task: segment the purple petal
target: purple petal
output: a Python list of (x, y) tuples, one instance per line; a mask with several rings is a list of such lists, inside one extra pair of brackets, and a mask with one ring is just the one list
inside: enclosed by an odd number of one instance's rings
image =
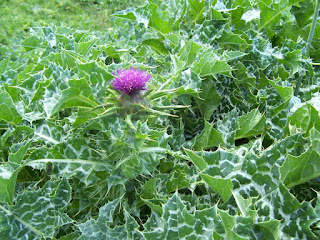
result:
[(115, 90), (127, 95), (134, 95), (142, 90), (146, 90), (148, 86), (146, 86), (148, 81), (151, 77), (149, 74), (141, 70), (130, 67), (132, 68), (128, 69), (117, 70), (117, 75), (112, 83), (113, 87)]

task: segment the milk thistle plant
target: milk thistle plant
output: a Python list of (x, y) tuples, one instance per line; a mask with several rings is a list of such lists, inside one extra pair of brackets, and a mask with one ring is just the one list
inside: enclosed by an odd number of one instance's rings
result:
[[(89, 120), (97, 119), (112, 115), (116, 113), (123, 115), (123, 114), (128, 116), (134, 113), (136, 117), (140, 118), (146, 115), (149, 117), (163, 115), (174, 117), (178, 117), (167, 112), (167, 110), (173, 110), (188, 107), (190, 106), (178, 105), (170, 105), (164, 104), (164, 99), (169, 97), (174, 98), (180, 94), (177, 94), (178, 88), (174, 89), (148, 88), (147, 84), (152, 77), (150, 74), (143, 70), (132, 67), (128, 69), (119, 69), (113, 73), (115, 77), (111, 83), (109, 91), (113, 94), (106, 98), (105, 104), (96, 107), (90, 110), (93, 111), (103, 108), (105, 110)], [(120, 96), (116, 93), (122, 94)]]
[(117, 70), (116, 74), (112, 73), (116, 76), (112, 84), (113, 87), (116, 91), (121, 93), (121, 105), (127, 113), (131, 113), (136, 111), (139, 109), (134, 104), (141, 102), (142, 98), (141, 90), (147, 90), (147, 82), (151, 79), (151, 75), (142, 70), (131, 67), (130, 69), (125, 69)]
[[(151, 0), (137, 9), (130, 8), (113, 15), (112, 28), (94, 32), (55, 26), (35, 27), (26, 33), (28, 37), (3, 50), (5, 59), (0, 60), (0, 240), (25, 239), (40, 240), (85, 239), (138, 240), (169, 239), (301, 239), (320, 240), (320, 111), (320, 95), (319, 42), (307, 36), (316, 6), (309, 1), (254, 1), (250, 4), (232, 0), (208, 1), (177, 0), (163, 1)], [(314, 16), (314, 37), (318, 38), (317, 29), (319, 21)], [(308, 38), (309, 54), (304, 54)], [(294, 88), (299, 76), (302, 81)]]
[[(113, 104), (106, 103), (105, 107), (111, 106), (103, 113), (98, 118), (105, 116), (106, 113), (110, 113), (114, 111), (127, 114), (138, 113), (141, 115), (159, 115), (176, 116), (165, 112), (166, 110), (182, 108), (188, 107), (189, 106), (174, 105), (166, 106), (168, 105), (163, 105), (161, 98), (165, 96), (168, 97), (170, 96), (174, 98), (175, 93), (179, 89), (160, 90), (162, 89), (148, 89), (147, 85), (152, 76), (145, 71), (132, 67), (128, 69), (120, 69), (113, 73), (115, 77), (111, 84), (113, 88), (117, 92), (122, 94), (117, 97), (116, 101), (119, 105), (115, 107)], [(112, 98), (108, 100), (116, 100)]]

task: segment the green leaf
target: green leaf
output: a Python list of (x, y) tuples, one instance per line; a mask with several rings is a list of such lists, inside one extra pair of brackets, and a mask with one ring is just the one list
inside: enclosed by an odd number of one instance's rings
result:
[(79, 237), (79, 233), (77, 232), (72, 232), (72, 233), (65, 235), (64, 236), (59, 238), (58, 240), (77, 240)]
[(189, 187), (190, 183), (190, 180), (184, 170), (173, 170), (169, 175), (167, 179), (166, 186), (168, 192), (179, 191), (177, 190), (183, 189)]
[(163, 213), (163, 209), (160, 205), (160, 203), (162, 202), (157, 199), (152, 199), (148, 200), (146, 199), (142, 199), (144, 203), (146, 203), (147, 206), (154, 212), (159, 215), (162, 215)]
[(212, 236), (215, 231), (221, 226), (218, 219), (216, 209), (215, 207), (211, 207), (207, 209), (203, 210), (196, 210), (193, 214), (189, 213), (186, 207), (183, 203), (176, 192), (167, 202), (163, 207), (163, 213), (162, 218), (155, 214), (152, 214), (151, 216), (144, 226), (145, 230), (143, 231), (143, 235), (146, 240), (157, 239), (186, 239), (207, 238), (207, 236)]
[[(314, 15), (314, 10), (316, 2), (311, 0), (305, 0), (307, 1), (303, 1), (299, 2), (299, 5), (294, 6), (292, 9), (292, 13), (293, 13), (299, 29), (303, 29), (310, 24), (312, 20), (312, 16)], [(305, 36), (304, 39), (306, 42), (308, 36)], [(310, 29), (307, 33), (309, 34)]]
[(223, 224), (225, 228), (226, 234), (226, 239), (239, 240), (247, 240), (250, 238), (244, 238), (240, 236), (236, 233), (233, 231), (233, 227), (234, 229), (236, 223), (235, 222), (235, 218), (234, 216), (230, 216), (226, 211), (218, 210), (220, 216), (222, 220)]
[(97, 41), (98, 40), (92, 40), (94, 41), (85, 42), (75, 43), (74, 48), (75, 48), (75, 52), (83, 56), (87, 56), (89, 52)]
[(124, 175), (125, 176), (129, 178), (133, 178), (141, 174), (150, 174), (151, 171), (155, 170), (156, 166), (160, 163), (161, 158), (163, 158), (165, 153), (166, 149), (162, 148), (146, 148), (141, 150), (139, 155), (132, 155), (120, 161), (119, 162), (115, 168), (116, 169), (120, 166), (121, 166), (121, 170)]
[(241, 36), (241, 35), (236, 34), (232, 31), (230, 26), (228, 24), (224, 26), (224, 30), (222, 34), (216, 40), (219, 44), (223, 48), (227, 46), (236, 49), (236, 50), (239, 49), (249, 46), (249, 45)]
[(199, 106), (199, 109), (203, 117), (207, 120), (210, 118), (213, 113), (218, 107), (220, 103), (221, 99), (221, 98), (214, 85), (212, 81), (208, 79), (203, 81), (202, 80), (201, 91), (199, 95), (200, 98), (195, 98), (196, 101)]
[[(8, 158), (10, 162), (3, 163), (5, 164), (0, 165), (0, 202), (5, 202), (9, 204), (13, 204), (14, 195), (16, 182), (17, 180), (17, 176), (21, 169), (21, 163), (32, 141), (28, 141), (25, 145), (19, 144), (14, 145), (11, 149), (12, 152), (10, 153)], [(14, 150), (14, 148), (18, 148), (18, 150)]]
[(198, 91), (200, 91), (201, 83), (202, 85), (202, 80), (199, 75), (191, 71), (191, 69), (189, 68), (181, 73), (181, 75), (177, 80), (179, 79), (179, 88), (180, 86), (183, 88), (179, 89), (178, 88), (177, 94), (181, 95), (184, 94), (188, 94), (188, 92), (190, 92), (189, 94), (195, 97), (199, 97)]
[(235, 70), (234, 72), (236, 79), (234, 80), (237, 85), (243, 85), (249, 88), (251, 87), (255, 87), (256, 85), (256, 78), (253, 76), (251, 76), (247, 73), (249, 72), (247, 68), (240, 62), (234, 66)]
[(294, 51), (286, 53), (284, 59), (280, 59), (279, 61), (291, 67), (292, 71), (291, 70), (291, 74), (294, 74), (298, 72), (303, 69), (302, 64), (302, 51), (300, 50), (294, 50)]
[(66, 178), (64, 178), (60, 181), (49, 181), (39, 190), (32, 190), (25, 191), (16, 197), (15, 205), (9, 206), (4, 205), (0, 206), (0, 223), (1, 221), (0, 235), (1, 239), (7, 240), (14, 239), (21, 239), (24, 237), (27, 239), (31, 238), (36, 239), (49, 238), (53, 238), (60, 227), (73, 222), (64, 211), (71, 199), (71, 188)]
[(184, 149), (184, 150), (187, 154), (191, 161), (195, 164), (197, 168), (201, 171), (205, 170), (207, 167), (207, 165), (203, 158), (197, 155), (193, 152), (187, 149)]
[(270, 84), (274, 87), (279, 94), (283, 100), (284, 102), (288, 101), (292, 98), (293, 94), (293, 89), (292, 87), (282, 86), (279, 85), (274, 82), (275, 81), (269, 80)]
[(21, 122), (22, 120), (21, 116), (20, 115), (17, 111), (11, 97), (8, 93), (4, 88), (0, 87), (0, 97), (1, 101), (0, 106), (0, 119), (5, 121), (11, 124), (16, 124)]
[(257, 214), (255, 210), (250, 210), (249, 207), (250, 206), (252, 202), (251, 199), (245, 199), (240, 195), (233, 193), (233, 196), (239, 208), (241, 215), (245, 217), (249, 217), (256, 218)]
[(195, 21), (202, 19), (203, 14), (205, 11), (205, 1), (203, 0), (188, 0), (188, 1), (190, 5), (190, 15), (193, 19)]
[(74, 52), (65, 50), (60, 53), (56, 54), (54, 57), (54, 61), (59, 65), (63, 66), (63, 68), (71, 69), (75, 67), (79, 61), (84, 61), (84, 59), (81, 59), (79, 55), (75, 54)]
[(219, 133), (220, 133), (224, 143), (225, 143), (227, 147), (234, 146), (235, 142), (236, 131), (237, 125), (237, 117), (238, 117), (236, 109), (233, 110), (224, 116), (223, 120), (220, 120), (220, 118), (217, 122), (217, 127), (216, 127)]
[(255, 209), (259, 209), (260, 214), (262, 219), (267, 216), (274, 214), (279, 219), (281, 219), (280, 226), (280, 234), (281, 238), (294, 238), (299, 237), (299, 239), (303, 238), (310, 239), (317, 239), (310, 229), (310, 225), (316, 221), (315, 217), (316, 217), (314, 210), (309, 202), (299, 203), (297, 199), (292, 195), (290, 193), (288, 189), (281, 183), (278, 188), (268, 194), (264, 198), (260, 198), (255, 204)]
[(305, 132), (306, 136), (308, 136), (310, 132), (310, 131), (314, 126), (319, 132), (320, 130), (320, 125), (319, 127), (320, 119), (319, 114), (317, 110), (310, 104), (306, 104), (296, 110), (288, 119), (288, 126), (285, 130), (289, 131), (290, 126), (294, 126), (297, 128), (301, 129), (301, 131)]
[(185, 61), (185, 68), (189, 68), (191, 65), (195, 60), (197, 56), (198, 52), (201, 48), (198, 44), (192, 41), (186, 41), (179, 51), (178, 56), (184, 63)]
[(223, 58), (224, 56), (223, 60), (228, 61), (234, 60), (240, 58), (241, 58), (247, 55), (247, 53), (240, 51), (225, 51), (223, 54)]
[(24, 158), (32, 142), (31, 141), (27, 141), (27, 142), (13, 145), (11, 148), (11, 153), (9, 154), (8, 161), (13, 163), (20, 164)]
[[(282, 139), (287, 122), (287, 120), (289, 113), (290, 100), (282, 103), (275, 107), (270, 107), (267, 112), (266, 115), (266, 125), (268, 129), (267, 133), (273, 140), (277, 141), (278, 139)], [(278, 99), (280, 102), (280, 96)]]
[(162, 11), (156, 4), (152, 3), (150, 5), (150, 10), (151, 16), (150, 20), (149, 25), (160, 31), (161, 33), (166, 34), (171, 33), (173, 30), (174, 25), (174, 21), (170, 16), (170, 12), (166, 11)]
[(144, 239), (143, 235), (139, 230), (140, 225), (136, 222), (134, 218), (125, 210), (124, 209), (124, 213), (126, 221), (125, 228), (126, 226), (127, 238), (129, 239), (133, 239), (140, 240)]
[(128, 8), (128, 9), (120, 11), (117, 12), (112, 15), (114, 16), (124, 18), (136, 21), (138, 23), (143, 23), (146, 28), (148, 27), (149, 21), (148, 17), (143, 14), (143, 10), (138, 8), (139, 9)]
[(175, 71), (176, 74), (180, 72), (184, 69), (184, 67), (186, 64), (186, 62), (180, 60), (177, 56), (173, 55), (170, 55), (170, 56), (172, 60)]
[(143, 45), (147, 45), (151, 47), (153, 49), (160, 54), (168, 54), (168, 51), (165, 47), (162, 41), (161, 41), (157, 39), (147, 39), (142, 42)]
[(315, 178), (320, 177), (320, 151), (316, 148), (313, 147), (313, 145), (319, 146), (320, 136), (320, 132), (313, 128), (310, 132), (311, 136), (311, 141), (313, 144), (308, 150), (308, 151), (304, 153), (299, 156), (295, 156), (289, 155), (288, 156), (283, 164), (280, 169), (281, 179), (286, 186), (286, 187), (290, 188), (294, 186), (308, 181)]
[(156, 181), (156, 179), (150, 179), (141, 186), (141, 194), (140, 196), (145, 199), (151, 199), (155, 197)]
[(265, 126), (266, 119), (265, 116), (261, 115), (261, 114), (258, 109), (255, 109), (251, 111), (246, 115), (239, 117), (238, 119), (237, 126), (238, 124), (238, 129), (235, 136), (237, 139), (249, 137), (261, 134), (263, 133)]
[(96, 221), (95, 219), (87, 220), (86, 222), (78, 224), (78, 226), (82, 234), (79, 240), (108, 239), (127, 239), (127, 233), (124, 226), (118, 226), (111, 228), (112, 223), (113, 225), (113, 216), (120, 202), (120, 199), (115, 199), (108, 203), (99, 209), (99, 216)]
[(98, 106), (98, 104), (93, 97), (92, 92), (90, 87), (84, 78), (79, 79), (73, 79), (68, 81), (69, 88), (63, 90), (59, 93), (60, 97), (59, 100), (54, 99), (50, 98), (45, 98), (46, 110), (47, 117), (50, 117), (56, 113), (60, 110), (64, 108), (83, 107), (94, 107)]
[(20, 170), (20, 165), (13, 163), (6, 162), (8, 163), (1, 164), (0, 167), (0, 202), (5, 202), (9, 204), (13, 204), (13, 200), (17, 176)]
[(29, 37), (23, 40), (24, 41), (20, 44), (27, 50), (25, 51), (29, 51), (33, 49), (37, 48), (40, 42), (39, 38), (36, 37), (36, 36), (33, 36)]
[(229, 75), (232, 70), (230, 66), (224, 61), (220, 60), (220, 59), (212, 50), (207, 48), (208, 49), (203, 49), (203, 51), (199, 51), (195, 60), (191, 67), (191, 70), (196, 73), (200, 75), (200, 77), (217, 74), (224, 74)]
[(280, 221), (278, 220), (268, 220), (270, 221), (261, 222), (254, 224), (257, 226), (263, 229), (263, 231), (266, 237), (266, 239), (271, 239), (280, 240)]
[(220, 146), (218, 145), (224, 146), (225, 144), (221, 134), (213, 127), (213, 124), (208, 123), (210, 122), (205, 121), (205, 127), (203, 131), (198, 135), (194, 138), (193, 143), (193, 148), (196, 150), (208, 149), (210, 148)]
[(282, 21), (280, 20), (282, 15), (288, 15), (292, 6), (302, 1), (300, 0), (290, 0), (288, 1), (281, 1), (268, 6), (268, 2), (259, 2), (259, 6), (261, 11), (260, 16), (260, 26), (259, 31), (261, 31), (264, 29), (266, 29), (268, 33), (268, 36), (271, 38), (275, 35), (274, 30), (272, 34), (272, 29), (275, 29), (275, 25)]
[[(80, 78), (86, 78), (88, 83), (91, 87), (96, 85), (100, 88), (101, 86), (105, 86), (108, 82), (109, 81), (114, 78), (114, 75), (106, 69), (105, 65), (104, 65), (99, 62), (91, 61), (93, 62), (78, 63), (77, 66), (79, 72)], [(105, 96), (105, 89), (103, 89), (104, 91), (104, 98)], [(100, 89), (96, 89), (97, 92)]]
[(232, 194), (233, 186), (231, 179), (229, 179), (213, 177), (207, 174), (200, 174), (201, 178), (216, 192), (220, 195), (223, 201), (225, 202), (229, 199)]

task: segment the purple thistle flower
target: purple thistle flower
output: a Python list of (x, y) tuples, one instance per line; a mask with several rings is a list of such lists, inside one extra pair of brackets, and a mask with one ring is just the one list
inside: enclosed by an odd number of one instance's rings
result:
[(122, 93), (122, 95), (129, 95), (130, 97), (135, 96), (142, 90), (147, 90), (146, 84), (151, 77), (150, 75), (143, 71), (132, 67), (128, 69), (117, 70), (117, 75), (112, 83), (114, 89), (117, 91)]

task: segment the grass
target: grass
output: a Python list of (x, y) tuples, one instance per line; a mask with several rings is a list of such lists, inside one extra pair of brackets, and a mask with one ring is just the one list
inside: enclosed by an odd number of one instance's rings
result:
[(46, 26), (50, 24), (62, 25), (76, 28), (96, 30), (103, 30), (108, 28), (110, 15), (115, 12), (131, 6), (135, 7), (144, 3), (144, 0), (54, 0), (50, 1), (42, 0), (0, 0), (0, 22), (1, 26), (0, 31), (0, 44), (7, 45), (22, 38), (29, 29), (30, 27), (41, 26)]

